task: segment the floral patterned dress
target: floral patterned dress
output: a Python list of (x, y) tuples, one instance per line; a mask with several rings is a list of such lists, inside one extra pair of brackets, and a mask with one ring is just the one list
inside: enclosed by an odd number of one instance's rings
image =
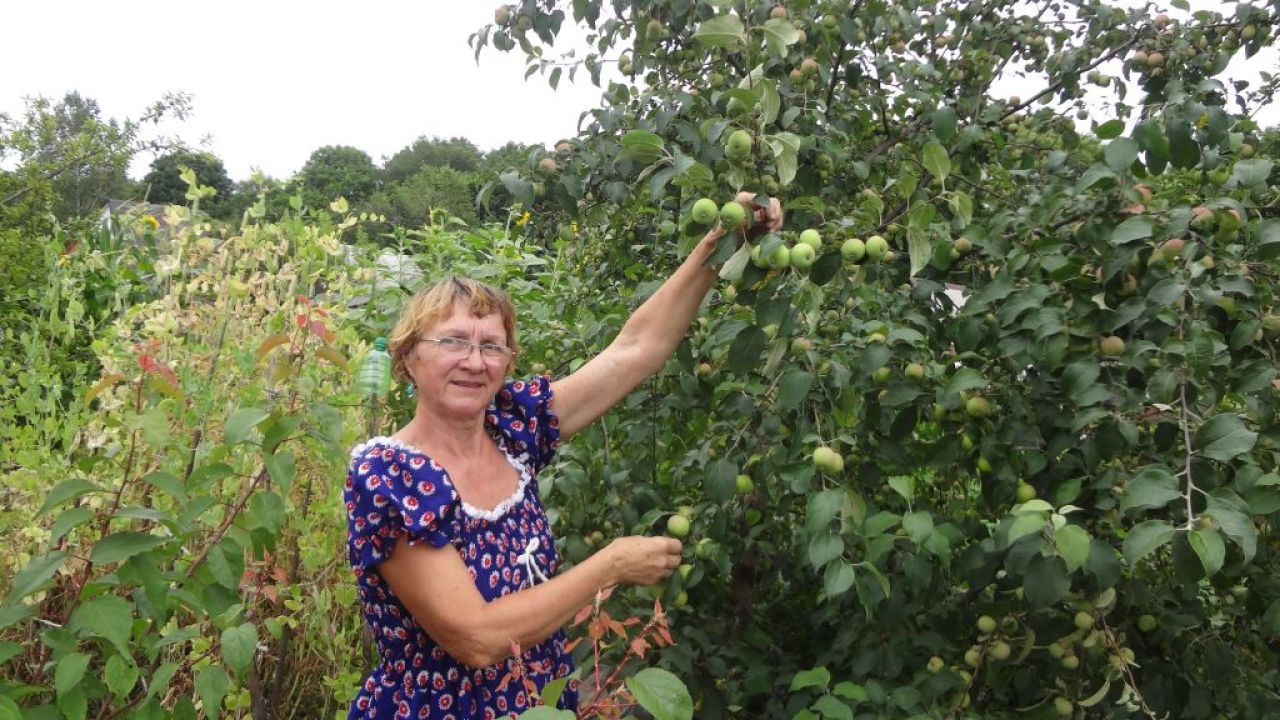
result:
[[(478, 509), (462, 501), (445, 470), (420, 450), (384, 437), (375, 437), (354, 448), (344, 494), (348, 518), (348, 552), (357, 581), (363, 614), (375, 637), (381, 660), (364, 682), (350, 709), (349, 718), (385, 719), (410, 718), (445, 720), (515, 717), (529, 708), (530, 700), (521, 681), (503, 682), (516, 664), (514, 659), (474, 670), (449, 655), (413, 619), (379, 574), (376, 565), (391, 553), (401, 535), (411, 544), (452, 545), (462, 558), (483, 597), (488, 602), (554, 576), (559, 564), (546, 515), (538, 496), (536, 474), (549, 463), (559, 444), (558, 420), (548, 408), (552, 393), (546, 377), (508, 383), (486, 412), (486, 429), (521, 477), (513, 495), (493, 510)], [(563, 630), (521, 652), (526, 674), (540, 686), (573, 672), (573, 659), (566, 651)], [(562, 708), (577, 709), (577, 681), (571, 681), (558, 702)]]

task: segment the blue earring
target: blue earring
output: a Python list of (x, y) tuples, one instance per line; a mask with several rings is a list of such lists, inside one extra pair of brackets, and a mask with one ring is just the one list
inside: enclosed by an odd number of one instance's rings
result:
[(412, 398), (415, 393), (415, 385), (411, 382), (406, 383), (406, 396)]

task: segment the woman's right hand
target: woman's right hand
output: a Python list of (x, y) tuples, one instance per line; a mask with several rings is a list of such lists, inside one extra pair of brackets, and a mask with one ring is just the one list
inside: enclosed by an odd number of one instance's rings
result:
[(653, 585), (665, 579), (681, 562), (682, 543), (676, 539), (668, 537), (628, 536), (613, 540), (607, 547), (616, 582), (646, 586)]

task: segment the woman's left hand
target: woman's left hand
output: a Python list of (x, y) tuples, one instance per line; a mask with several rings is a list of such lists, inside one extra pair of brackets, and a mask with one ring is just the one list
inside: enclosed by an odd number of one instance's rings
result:
[(734, 199), (746, 207), (751, 213), (753, 221), (746, 231), (748, 240), (753, 240), (762, 235), (782, 229), (784, 221), (784, 214), (779, 200), (775, 197), (770, 198), (767, 206), (756, 203), (756, 194), (749, 191), (742, 191)]

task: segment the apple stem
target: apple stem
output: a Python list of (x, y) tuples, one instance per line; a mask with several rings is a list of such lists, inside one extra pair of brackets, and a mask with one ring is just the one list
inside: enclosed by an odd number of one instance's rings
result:
[[(1186, 457), (1185, 462), (1186, 488), (1184, 493), (1187, 515), (1187, 521), (1184, 529), (1189, 532), (1195, 529), (1196, 519), (1193, 506), (1193, 495), (1197, 489), (1193, 479), (1192, 463), (1194, 455), (1193, 442), (1188, 418), (1190, 414), (1186, 393), (1186, 381), (1185, 376), (1179, 386), (1180, 406), (1181, 406), (1180, 423), (1182, 427)], [(1183, 327), (1180, 323), (1180, 336)]]

